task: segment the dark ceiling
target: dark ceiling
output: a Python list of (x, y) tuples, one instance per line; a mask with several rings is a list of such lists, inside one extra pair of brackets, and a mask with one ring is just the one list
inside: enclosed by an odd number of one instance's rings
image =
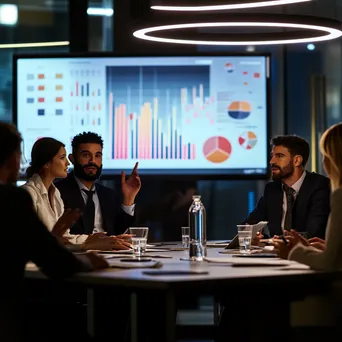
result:
[[(252, 10), (248, 10), (248, 12), (262, 13), (279, 13), (296, 14), (320, 16), (341, 20), (342, 22), (342, 0), (312, 0), (314, 1), (300, 4), (296, 4), (284, 6), (275, 6), (267, 8), (260, 8)], [(12, 2), (18, 4), (21, 9), (29, 10), (56, 11), (67, 11), (68, 5), (68, 0), (18, 0)], [(140, 3), (160, 4), (164, 2), (171, 3), (173, 0), (138, 0)], [(88, 2), (90, 7), (101, 7), (105, 1), (99, 0), (92, 0)], [(215, 2), (230, 3), (235, 3), (240, 0), (218, 0)], [(113, 2), (120, 1), (134, 2), (136, 0), (113, 0)], [(191, 1), (194, 3), (200, 1), (202, 4), (204, 0), (188, 0), (187, 2)], [(207, 0), (208, 4), (212, 4), (212, 0)], [(243, 12), (247, 10), (235, 11), (238, 12)], [(174, 1), (178, 1), (179, 4), (179, 0), (174, 0)], [(9, 4), (11, 1), (7, 1)]]

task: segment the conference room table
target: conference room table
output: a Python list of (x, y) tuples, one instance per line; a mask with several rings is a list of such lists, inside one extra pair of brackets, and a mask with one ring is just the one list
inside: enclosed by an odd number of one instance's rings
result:
[[(100, 271), (78, 274), (64, 281), (80, 288), (86, 288), (88, 292), (88, 330), (91, 335), (96, 336), (102, 320), (101, 315), (109, 313), (113, 308), (104, 309), (106, 305), (103, 295), (104, 291), (108, 293), (112, 290), (118, 291), (122, 290), (131, 293), (131, 342), (143, 341), (141, 334), (148, 329), (155, 330), (156, 340), (168, 342), (175, 341), (177, 298), (191, 298), (206, 295), (218, 298), (234, 298), (234, 302), (241, 301), (241, 305), (246, 305), (246, 311), (253, 309), (253, 297), (256, 303), (260, 298), (260, 294), (267, 298), (275, 298), (279, 311), (278, 328), (286, 331), (290, 325), (290, 316), (289, 311), (291, 302), (303, 299), (307, 296), (318, 293), (323, 294), (328, 293), (334, 281), (342, 279), (342, 272), (319, 272), (310, 270), (298, 264), (285, 265), (238, 265), (229, 263), (243, 258), (236, 258), (231, 254), (221, 254), (226, 251), (222, 248), (208, 248), (208, 258), (220, 258), (224, 263), (209, 262), (205, 261), (199, 262), (180, 260), (188, 256), (188, 251), (176, 246), (160, 246), (160, 251), (146, 252), (150, 256), (161, 256), (153, 259), (162, 263), (160, 268), (144, 268), (132, 269), (112, 268)], [(47, 281), (45, 276), (33, 265), (28, 265), (25, 278), (37, 281)], [(157, 275), (145, 274), (146, 271), (154, 272), (161, 271), (185, 271), (206, 272), (202, 274), (167, 274)], [(158, 316), (158, 327), (151, 314), (150, 320), (143, 316), (149, 315), (155, 310), (159, 310), (154, 314)], [(116, 262), (126, 257), (119, 255), (114, 255), (112, 259)], [(142, 320), (144, 325), (143, 329), (139, 324)], [(269, 261), (277, 259), (264, 258)]]

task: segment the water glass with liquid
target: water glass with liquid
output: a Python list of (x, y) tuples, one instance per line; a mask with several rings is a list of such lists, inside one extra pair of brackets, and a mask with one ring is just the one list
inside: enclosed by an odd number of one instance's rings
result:
[(133, 250), (133, 255), (136, 256), (140, 256), (145, 253), (146, 249), (147, 240), (148, 236), (148, 232), (149, 228), (147, 227), (132, 227), (127, 231), (132, 235), (131, 240), (131, 242)]
[(189, 248), (190, 244), (190, 227), (181, 227), (182, 235), (182, 247), (187, 248)]
[(253, 226), (251, 225), (237, 225), (238, 231), (238, 235), (239, 243), (240, 253), (245, 253), (250, 252), (251, 248), (252, 238)]

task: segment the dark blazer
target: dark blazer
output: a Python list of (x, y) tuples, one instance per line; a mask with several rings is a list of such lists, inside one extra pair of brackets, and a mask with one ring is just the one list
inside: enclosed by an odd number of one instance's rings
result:
[[(300, 232), (307, 232), (309, 238), (314, 237), (324, 238), (328, 218), (330, 211), (330, 183), (328, 178), (315, 173), (307, 172), (304, 180), (295, 201), (293, 212), (293, 229)], [(255, 209), (243, 223), (255, 224), (261, 221), (269, 221), (268, 225), (270, 237), (282, 234), (281, 224), (283, 211), (282, 209), (283, 203), (283, 195), (282, 182), (274, 181), (266, 185), (263, 196), (259, 200)]]
[[(132, 216), (124, 212), (121, 207), (121, 203), (119, 197), (116, 192), (109, 188), (97, 183), (95, 185), (100, 204), (102, 215), (104, 232), (106, 231), (108, 235), (117, 235), (123, 233), (126, 229), (134, 224), (135, 216)], [(56, 182), (55, 185), (59, 190), (64, 203), (65, 208), (77, 208), (84, 212), (85, 207), (85, 203), (81, 193), (81, 191), (72, 172), (70, 172), (67, 178)], [(88, 234), (90, 233), (85, 231), (84, 218), (82, 215), (79, 220), (73, 226), (70, 231), (71, 234)]]
[(0, 225), (1, 235), (1, 246), (0, 250), (1, 270), (3, 276), (0, 285), (0, 341), (21, 341), (23, 330), (22, 312), (21, 307), (23, 303), (23, 287), (25, 266), (28, 261), (34, 262), (48, 276), (52, 278), (60, 278), (69, 276), (80, 271), (91, 270), (72, 254), (62, 247), (38, 218), (33, 209), (33, 205), (31, 197), (25, 190), (9, 185), (0, 185), (0, 202), (1, 220)]

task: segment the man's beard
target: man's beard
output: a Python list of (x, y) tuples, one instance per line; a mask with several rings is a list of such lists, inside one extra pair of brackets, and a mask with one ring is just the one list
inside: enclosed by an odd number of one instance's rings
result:
[(276, 174), (274, 173), (272, 173), (272, 180), (276, 181), (280, 181), (285, 179), (288, 178), (293, 175), (294, 171), (294, 166), (293, 168), (292, 162), (285, 167), (281, 168), (279, 166), (275, 165), (271, 165), (271, 168), (277, 168), (280, 172)]
[[(85, 165), (79, 164), (79, 163), (75, 161), (74, 166), (74, 174), (77, 178), (82, 179), (86, 181), (93, 181), (97, 180), (100, 176), (102, 171), (102, 164), (99, 168), (96, 164), (92, 163), (89, 163)], [(90, 174), (86, 173), (85, 168), (87, 168), (88, 167), (93, 167), (97, 169), (96, 173), (94, 174)]]

